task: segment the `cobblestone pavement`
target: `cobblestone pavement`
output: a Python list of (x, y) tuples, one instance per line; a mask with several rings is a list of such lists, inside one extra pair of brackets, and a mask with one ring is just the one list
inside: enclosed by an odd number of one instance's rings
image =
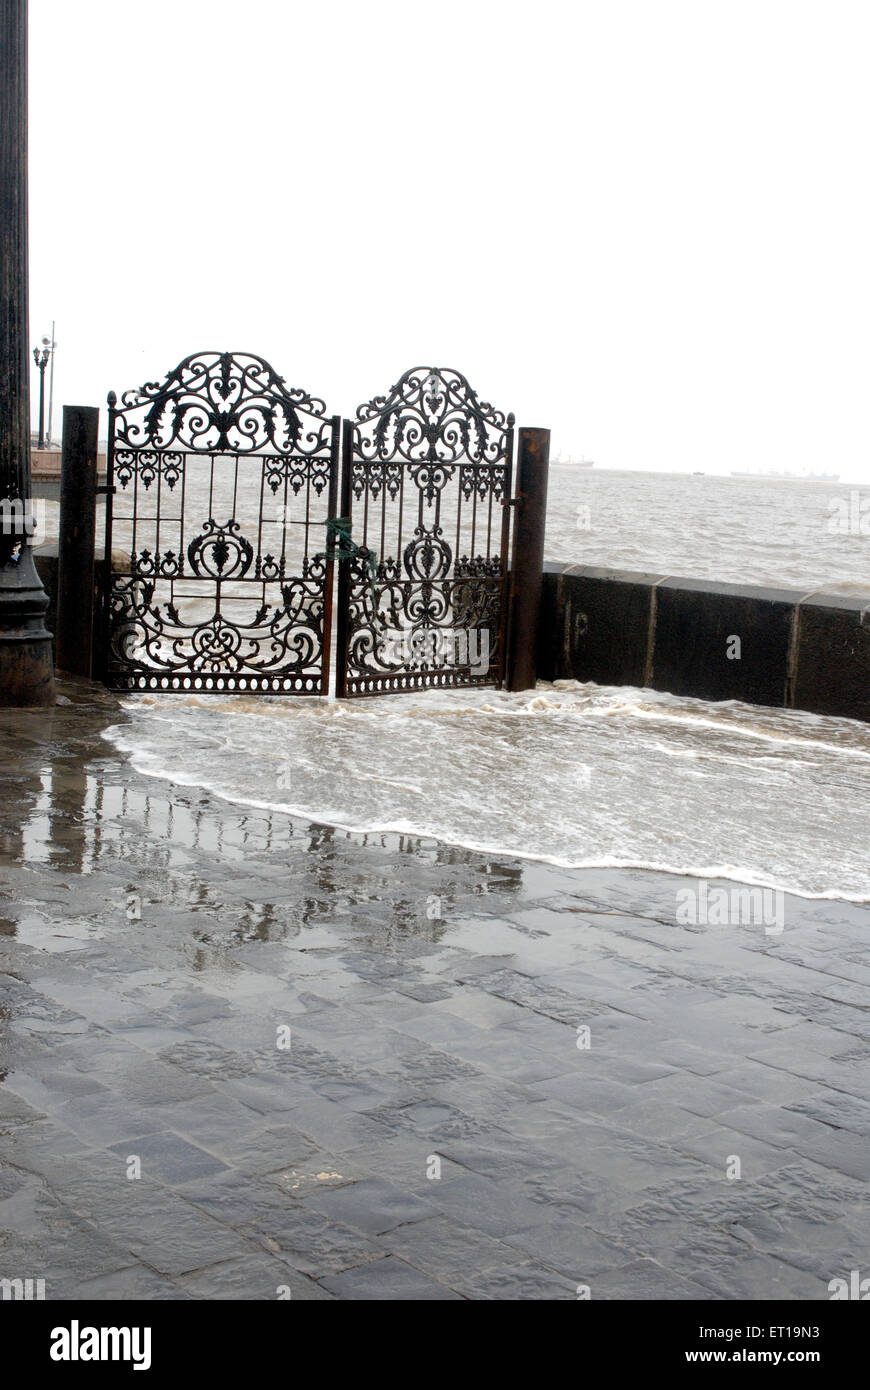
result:
[(106, 695), (65, 687), (70, 703), (53, 712), (0, 712), (0, 780), (0, 1278), (45, 1278), (47, 1298), (244, 1298), (363, 1299), (577, 1299), (608, 1299), (827, 1298), (830, 1279), (870, 1273), (867, 1196), (870, 1173), (870, 913), (858, 906), (785, 898), (784, 928), (678, 924), (677, 897), (692, 881), (626, 870), (569, 872), (396, 836), (356, 836), (241, 809), (131, 772), (99, 735), (119, 715)]

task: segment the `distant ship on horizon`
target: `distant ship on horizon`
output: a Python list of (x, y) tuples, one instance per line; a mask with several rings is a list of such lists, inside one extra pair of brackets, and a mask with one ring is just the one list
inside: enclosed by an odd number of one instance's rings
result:
[(562, 466), (571, 466), (586, 469), (595, 467), (594, 461), (589, 460), (582, 456), (578, 459), (568, 456), (563, 458), (561, 452), (550, 459), (551, 464)]
[(839, 482), (840, 474), (807, 472), (798, 474), (788, 471), (739, 470), (731, 472), (730, 477), (749, 477), (763, 479), (773, 479), (778, 480), (783, 479), (803, 481), (820, 481)]

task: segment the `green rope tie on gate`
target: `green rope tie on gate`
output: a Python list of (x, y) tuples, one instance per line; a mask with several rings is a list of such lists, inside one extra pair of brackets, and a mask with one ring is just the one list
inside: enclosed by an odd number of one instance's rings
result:
[(378, 607), (375, 581), (377, 577), (377, 563), (371, 551), (363, 553), (363, 549), (356, 544), (351, 533), (352, 521), (350, 517), (327, 518), (323, 523), (326, 527), (326, 540), (328, 546), (332, 545), (332, 549), (318, 553), (312, 558), (336, 559), (340, 562), (347, 562), (359, 557), (364, 559), (375, 617), (377, 615)]

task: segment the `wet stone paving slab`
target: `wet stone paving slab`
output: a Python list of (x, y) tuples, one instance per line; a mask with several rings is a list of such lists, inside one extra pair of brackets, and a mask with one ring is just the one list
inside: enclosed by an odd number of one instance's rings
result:
[(44, 1279), (47, 1299), (828, 1299), (830, 1281), (870, 1270), (870, 912), (853, 904), (786, 897), (781, 931), (761, 923), (687, 924), (676, 908), (691, 880), (628, 870), (569, 871), (396, 835), (354, 835), (228, 804), (133, 772), (99, 736), (124, 714), (95, 687), (64, 687), (68, 702), (53, 712), (0, 712), (0, 1279)]

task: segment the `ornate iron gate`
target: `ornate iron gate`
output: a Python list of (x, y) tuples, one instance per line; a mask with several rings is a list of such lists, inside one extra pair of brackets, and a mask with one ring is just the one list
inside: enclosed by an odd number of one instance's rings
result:
[(453, 369), (417, 368), (406, 372), (390, 392), (359, 407), (354, 422), (344, 422), (342, 490), (345, 560), (340, 566), (337, 632), (337, 695), (369, 695), (434, 687), (501, 685), (504, 680), (514, 420), (480, 401), (466, 379)]
[(116, 689), (201, 692), (245, 691), (278, 694), (322, 694), (328, 691), (333, 561), (327, 551), (325, 523), (336, 514), (340, 418), (325, 416), (325, 403), (286, 385), (265, 360), (248, 354), (206, 353), (189, 356), (164, 379), (118, 398), (110, 393), (106, 549), (108, 584), (105, 636), (107, 683)]

